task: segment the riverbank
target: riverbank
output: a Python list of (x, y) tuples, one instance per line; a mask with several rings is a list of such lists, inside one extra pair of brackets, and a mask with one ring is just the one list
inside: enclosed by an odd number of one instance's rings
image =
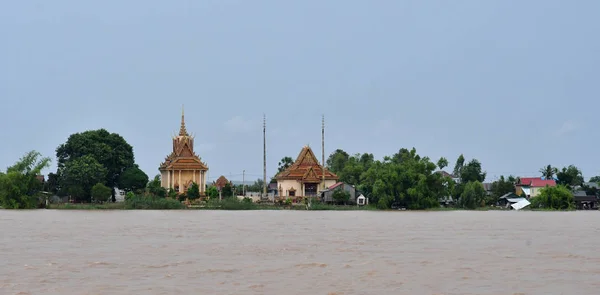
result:
[[(304, 204), (287, 205), (260, 204), (235, 200), (212, 201), (188, 206), (176, 200), (160, 199), (136, 198), (136, 199), (115, 203), (93, 204), (74, 204), (70, 203), (62, 204), (50, 204), (46, 209), (63, 210), (294, 210), (307, 211), (305, 210), (320, 211), (416, 211), (431, 212), (454, 211), (514, 211), (503, 207), (489, 206), (474, 209), (470, 209), (451, 207), (441, 207), (422, 210), (380, 209), (373, 205), (362, 206), (348, 205), (332, 205), (328, 204), (312, 203), (308, 210)], [(574, 210), (558, 210), (526, 207), (520, 211), (576, 211)]]
[[(223, 201), (221, 202), (208, 202), (203, 204), (199, 204), (187, 206), (181, 203), (177, 204), (169, 204), (169, 206), (152, 205), (146, 204), (125, 202), (96, 204), (50, 204), (46, 209), (61, 210), (307, 210), (306, 205), (294, 205), (284, 206), (269, 204), (260, 204), (230, 201)], [(312, 204), (308, 210), (319, 211), (348, 211), (357, 210), (386, 211), (378, 209), (374, 206), (363, 206), (359, 207), (350, 205), (345, 205)]]

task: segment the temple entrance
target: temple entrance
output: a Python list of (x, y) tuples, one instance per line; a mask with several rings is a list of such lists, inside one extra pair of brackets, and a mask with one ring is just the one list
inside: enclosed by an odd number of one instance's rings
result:
[(316, 183), (305, 183), (305, 196), (312, 197), (316, 197), (317, 195), (318, 184)]

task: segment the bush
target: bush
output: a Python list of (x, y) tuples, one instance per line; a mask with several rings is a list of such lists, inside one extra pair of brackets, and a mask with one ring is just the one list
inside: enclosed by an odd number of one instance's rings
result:
[(91, 195), (93, 199), (102, 203), (105, 202), (111, 197), (112, 193), (110, 188), (101, 183), (98, 183), (92, 187), (91, 191)]
[(564, 210), (573, 209), (574, 205), (574, 198), (572, 193), (565, 186), (559, 185), (560, 186), (552, 187), (547, 186), (541, 189), (539, 195), (532, 198), (532, 207), (543, 208), (547, 209)]
[(126, 198), (125, 205), (125, 209), (152, 209), (156, 210), (173, 209), (184, 209), (187, 207), (179, 201), (172, 199), (161, 198), (155, 197), (150, 197), (134, 196)]
[(483, 207), (485, 204), (485, 198), (486, 194), (485, 189), (479, 181), (473, 182), (468, 182), (465, 186), (463, 193), (462, 193), (459, 201), (460, 205), (464, 208), (470, 209), (474, 209), (478, 207)]
[(189, 188), (188, 189), (186, 193), (187, 198), (188, 198), (191, 200), (195, 200), (200, 198), (200, 192), (199, 187), (197, 183), (193, 182)]
[(240, 200), (236, 197), (232, 198), (226, 198), (221, 201), (217, 199), (212, 199), (208, 201), (207, 206), (209, 208), (219, 208), (225, 210), (249, 210), (256, 209), (257, 205), (249, 198), (245, 198), (244, 200)]
[(350, 198), (350, 193), (340, 188), (341, 189), (336, 189), (332, 195), (333, 200), (338, 204), (346, 204), (349, 202)]

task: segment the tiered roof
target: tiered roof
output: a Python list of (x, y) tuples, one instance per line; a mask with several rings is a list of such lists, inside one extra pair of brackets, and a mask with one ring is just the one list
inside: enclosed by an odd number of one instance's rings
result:
[(316, 157), (309, 146), (302, 147), (303, 148), (293, 164), (285, 170), (280, 173), (276, 176), (276, 180), (301, 180), (305, 182), (320, 182), (323, 177), (323, 169), (325, 172), (325, 180), (337, 180), (338, 176), (327, 169), (320, 165)]
[(225, 185), (231, 182), (226, 178), (226, 177), (222, 175), (215, 181), (215, 185), (220, 191), (223, 187), (227, 186)]
[(179, 134), (180, 135), (173, 138), (173, 151), (166, 157), (164, 162), (160, 165), (159, 170), (169, 170), (174, 169), (191, 170), (189, 169), (198, 170), (208, 170), (207, 166), (193, 150), (194, 144), (194, 138), (189, 135), (186, 129), (183, 110), (182, 109), (181, 124)]

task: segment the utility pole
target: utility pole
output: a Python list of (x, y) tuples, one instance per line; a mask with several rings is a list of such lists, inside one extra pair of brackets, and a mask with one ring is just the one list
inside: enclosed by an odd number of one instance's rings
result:
[(243, 190), (242, 190), (244, 198), (246, 196), (245, 189), (245, 185), (246, 187), (245, 182), (245, 170), (243, 170), (243, 185), (242, 183), (243, 187)]
[(267, 178), (266, 169), (266, 117), (264, 113), (263, 116), (263, 198), (267, 199), (267, 187), (266, 176)]
[(324, 119), (324, 115), (322, 115), (322, 169), (322, 190), (324, 190), (326, 189), (325, 184), (325, 158), (324, 139), (324, 130), (325, 126)]

